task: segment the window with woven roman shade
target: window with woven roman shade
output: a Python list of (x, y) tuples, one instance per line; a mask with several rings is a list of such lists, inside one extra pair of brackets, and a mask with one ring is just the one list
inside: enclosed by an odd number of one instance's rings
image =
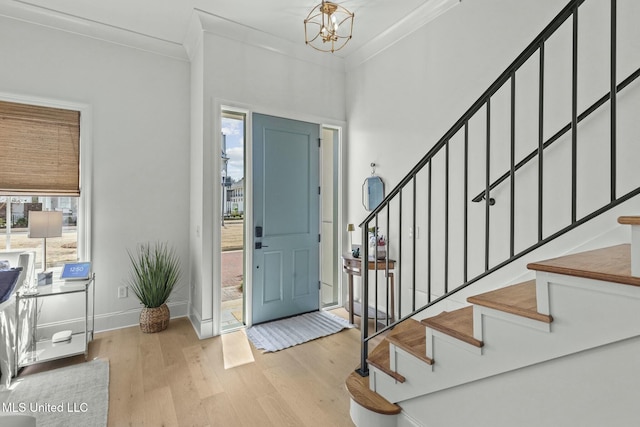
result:
[(0, 101), (0, 155), (2, 159), (0, 170), (0, 195), (42, 195), (79, 196), (80, 192), (79, 180), (80, 174), (79, 162), (80, 112), (63, 109)]

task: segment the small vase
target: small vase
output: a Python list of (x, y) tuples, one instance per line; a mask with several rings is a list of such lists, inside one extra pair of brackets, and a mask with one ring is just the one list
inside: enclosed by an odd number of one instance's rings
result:
[(383, 236), (379, 236), (369, 231), (368, 254), (369, 259), (384, 259), (386, 256), (386, 242)]
[(168, 326), (170, 315), (170, 310), (166, 304), (163, 304), (159, 307), (151, 308), (144, 307), (141, 312), (140, 317), (140, 327), (143, 333), (156, 333), (165, 330)]

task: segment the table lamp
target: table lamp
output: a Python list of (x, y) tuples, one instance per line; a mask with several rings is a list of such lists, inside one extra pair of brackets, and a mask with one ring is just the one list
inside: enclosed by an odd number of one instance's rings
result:
[(52, 237), (61, 237), (62, 233), (62, 212), (56, 211), (29, 211), (29, 238), (43, 238), (43, 272), (38, 274), (38, 285), (47, 285), (52, 283), (53, 272), (47, 272), (46, 239)]
[(349, 234), (349, 250), (350, 252), (353, 248), (352, 241), (352, 232), (355, 231), (355, 227), (354, 224), (349, 223), (347, 227), (347, 231)]

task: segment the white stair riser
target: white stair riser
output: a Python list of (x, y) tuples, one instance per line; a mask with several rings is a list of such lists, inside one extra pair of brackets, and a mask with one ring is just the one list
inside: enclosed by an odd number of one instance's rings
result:
[(545, 273), (539, 275), (538, 286), (547, 285), (549, 290), (550, 308), (555, 317), (552, 326), (552, 335), (562, 334), (570, 341), (573, 348), (577, 351), (605, 344), (640, 335), (640, 287), (579, 278), (554, 274)]
[(405, 351), (391, 347), (393, 364), (397, 372), (406, 378), (405, 383), (398, 383), (392, 378), (380, 371), (376, 371), (375, 390), (391, 402), (398, 402), (531, 365), (636, 336), (640, 336), (640, 287), (636, 287), (555, 274), (539, 272), (537, 276), (538, 295), (548, 296), (549, 302), (542, 301), (542, 306), (548, 308), (555, 321), (549, 324), (478, 306), (474, 307), (474, 334), (485, 343), (481, 351), (467, 351), (469, 345), (453, 338), (427, 328), (427, 348), (435, 363), (430, 366)]
[(631, 228), (631, 274), (634, 276), (640, 276), (640, 225), (632, 225)]
[(392, 388), (393, 392), (393, 401), (399, 401), (420, 395), (425, 383), (429, 378), (434, 366), (428, 364), (414, 356), (399, 348), (395, 348), (395, 358), (396, 362), (395, 367), (397, 372), (411, 372), (410, 377), (405, 379), (405, 383), (400, 383), (385, 373), (375, 368), (374, 380), (370, 379), (370, 384), (375, 383), (375, 391), (382, 395), (381, 390), (384, 392)]

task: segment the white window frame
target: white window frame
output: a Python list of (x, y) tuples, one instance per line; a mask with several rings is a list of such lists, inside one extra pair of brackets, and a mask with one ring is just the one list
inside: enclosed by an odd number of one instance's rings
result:
[(77, 235), (77, 254), (79, 261), (92, 261), (91, 244), (91, 221), (92, 215), (91, 211), (92, 187), (92, 153), (93, 149), (92, 138), (92, 107), (87, 104), (83, 104), (54, 99), (34, 97), (0, 92), (0, 100), (5, 101), (53, 108), (68, 109), (80, 112), (80, 196), (78, 202)]

